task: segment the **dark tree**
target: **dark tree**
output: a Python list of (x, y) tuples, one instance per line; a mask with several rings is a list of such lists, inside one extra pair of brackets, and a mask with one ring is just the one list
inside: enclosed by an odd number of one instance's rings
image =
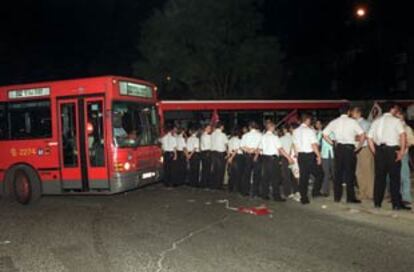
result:
[(263, 35), (262, 28), (262, 0), (168, 0), (162, 10), (157, 10), (154, 14), (143, 26), (139, 48), (144, 60), (134, 64), (134, 72), (137, 77), (144, 77), (155, 82), (161, 87), (164, 97), (182, 98), (182, 92), (187, 92), (186, 98), (237, 98), (248, 97), (252, 98), (265, 97), (271, 98), (282, 92), (280, 76), (281, 65), (280, 61), (281, 55), (278, 41), (273, 37)]

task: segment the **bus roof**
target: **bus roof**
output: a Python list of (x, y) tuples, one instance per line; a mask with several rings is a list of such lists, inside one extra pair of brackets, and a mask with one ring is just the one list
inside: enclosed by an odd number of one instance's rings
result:
[(111, 75), (103, 75), (105, 76), (87, 77), (71, 79), (58, 80), (48, 81), (33, 82), (29, 83), (0, 86), (0, 91), (15, 89), (22, 89), (34, 86), (40, 86), (53, 85), (57, 84), (64, 83), (68, 84), (73, 83), (96, 81), (98, 82), (110, 80), (129, 80), (139, 82), (144, 84), (155, 85), (150, 82), (140, 79), (128, 77), (119, 76)]
[(213, 100), (192, 100), (190, 101), (161, 101), (159, 103), (161, 110), (168, 111), (173, 111), (177, 110), (181, 111), (208, 110), (262, 110), (285, 109), (336, 109), (350, 102), (347, 100), (221, 100), (217, 101)]

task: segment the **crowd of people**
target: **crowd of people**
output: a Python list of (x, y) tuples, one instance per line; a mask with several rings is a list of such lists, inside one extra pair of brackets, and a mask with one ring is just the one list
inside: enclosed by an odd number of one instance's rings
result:
[[(393, 210), (411, 210), (411, 184), (408, 149), (414, 144), (413, 130), (406, 124), (403, 110), (397, 103), (388, 102), (383, 105), (384, 113), (371, 123), (364, 118), (361, 108), (357, 106), (344, 106), (339, 117), (326, 124), (314, 119), (310, 113), (302, 113), (300, 124), (286, 124), (279, 130), (272, 120), (265, 120), (262, 130), (256, 121), (250, 121), (247, 127), (233, 129), (230, 136), (226, 135), (223, 123), (207, 124), (201, 129), (192, 126), (188, 131), (172, 125), (166, 128), (166, 134), (161, 138), (164, 160), (164, 181), (166, 186), (177, 186), (185, 184), (194, 187), (218, 190), (224, 189), (225, 177), (228, 178), (227, 187), (229, 191), (249, 197), (282, 202), (289, 198), (305, 204), (310, 203), (310, 198), (329, 197), (332, 191), (334, 202), (340, 202), (343, 197), (343, 189), (346, 188), (346, 203), (361, 203), (361, 200), (372, 200), (376, 208), (381, 208), (385, 195), (389, 194)], [(313, 190), (308, 194), (309, 183)]]

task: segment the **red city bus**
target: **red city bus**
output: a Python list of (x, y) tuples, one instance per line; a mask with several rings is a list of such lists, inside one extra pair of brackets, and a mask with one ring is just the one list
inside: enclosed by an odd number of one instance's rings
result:
[(156, 88), (153, 84), (136, 79), (112, 76), (101, 77), (0, 87), (0, 148), (2, 155), (0, 162), (0, 195), (12, 198), (23, 204), (29, 203), (44, 195), (51, 194), (55, 195), (75, 193), (96, 194), (111, 194), (129, 190), (160, 180), (162, 176), (162, 155), (158, 144), (159, 128)]

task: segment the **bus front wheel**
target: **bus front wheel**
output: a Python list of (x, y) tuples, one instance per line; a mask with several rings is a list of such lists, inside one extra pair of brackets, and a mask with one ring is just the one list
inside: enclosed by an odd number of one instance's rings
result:
[(9, 171), (6, 181), (6, 185), (7, 195), (12, 199), (24, 205), (32, 203), (39, 199), (41, 195), (41, 188), (40, 181), (35, 171), (30, 167), (25, 165), (21, 165), (15, 167)]

